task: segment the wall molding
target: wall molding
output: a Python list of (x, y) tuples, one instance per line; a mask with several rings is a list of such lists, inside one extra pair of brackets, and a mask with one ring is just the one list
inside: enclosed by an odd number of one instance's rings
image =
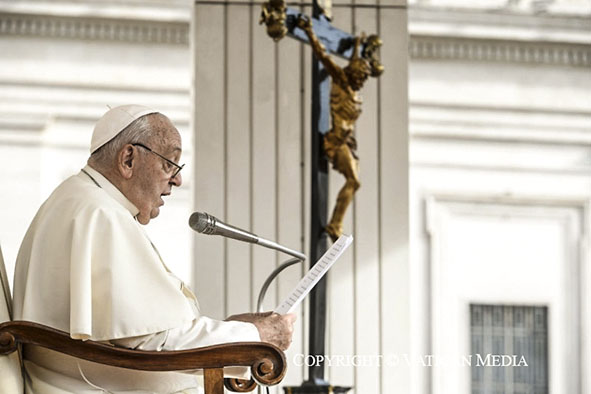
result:
[(142, 43), (150, 43), (180, 45), (189, 45), (190, 24), (186, 22), (168, 22), (151, 20), (127, 19), (116, 19), (64, 16), (37, 15), (10, 13), (0, 13), (0, 35), (7, 36), (18, 36), (39, 37), (63, 39), (115, 41)]
[(414, 139), (437, 139), (496, 142), (534, 143), (538, 144), (585, 145), (591, 144), (591, 112), (582, 110), (567, 110), (559, 108), (537, 107), (526, 108), (508, 105), (500, 106), (472, 105), (416, 100), (410, 102), (409, 115), (411, 121), (409, 132)]
[(430, 60), (453, 60), (534, 64), (582, 67), (591, 67), (591, 45), (582, 44), (526, 41), (453, 37), (444, 37), (424, 35), (411, 35), (409, 50), (411, 59)]

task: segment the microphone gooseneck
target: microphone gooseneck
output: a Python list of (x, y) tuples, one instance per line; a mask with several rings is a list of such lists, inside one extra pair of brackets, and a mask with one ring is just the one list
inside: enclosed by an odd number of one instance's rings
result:
[(200, 233), (210, 235), (218, 235), (246, 242), (258, 244), (265, 247), (283, 252), (304, 261), (306, 257), (304, 254), (290, 249), (271, 241), (261, 238), (254, 234), (225, 223), (213, 216), (203, 212), (194, 212), (189, 219), (189, 226), (194, 230)]

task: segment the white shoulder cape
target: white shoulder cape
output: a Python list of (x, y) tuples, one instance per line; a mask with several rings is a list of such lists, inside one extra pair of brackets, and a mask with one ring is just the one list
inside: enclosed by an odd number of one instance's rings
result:
[(135, 218), (138, 210), (116, 188), (97, 172), (88, 166), (84, 168), (100, 186), (84, 173), (71, 177), (62, 183), (41, 207), (27, 232), (18, 255), (15, 272), (14, 301), (15, 319), (39, 322), (68, 332), (75, 339), (107, 340), (149, 334), (180, 326), (199, 317), (196, 311), (166, 271), (157, 252)]

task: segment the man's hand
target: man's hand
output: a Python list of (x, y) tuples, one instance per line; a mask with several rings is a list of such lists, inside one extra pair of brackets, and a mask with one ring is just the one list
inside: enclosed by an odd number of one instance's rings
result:
[(297, 318), (295, 314), (288, 314), (282, 315), (272, 312), (266, 312), (262, 313), (248, 313), (229, 316), (226, 320), (230, 320), (247, 322), (254, 324), (258, 330), (260, 335), (261, 341), (273, 344), (285, 351), (290, 345), (292, 341), (293, 330), (293, 326)]

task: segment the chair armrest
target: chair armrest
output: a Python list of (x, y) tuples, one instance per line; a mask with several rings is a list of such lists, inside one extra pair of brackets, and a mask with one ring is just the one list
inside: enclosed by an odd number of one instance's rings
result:
[[(18, 344), (23, 343), (36, 345), (75, 357), (107, 365), (124, 368), (148, 371), (174, 371), (200, 369), (204, 369), (206, 378), (209, 370), (220, 369), (226, 366), (239, 366), (250, 367), (253, 378), (260, 384), (269, 385), (275, 385), (283, 379), (286, 371), (286, 361), (283, 352), (273, 344), (256, 342), (242, 342), (222, 344), (194, 349), (175, 351), (138, 351), (108, 345), (90, 340), (84, 341), (72, 339), (68, 333), (36, 323), (24, 321), (13, 321), (0, 324), (0, 354), (7, 354), (17, 350)], [(241, 391), (245, 389), (245, 385), (235, 383), (234, 387)], [(253, 389), (254, 385), (247, 387)]]

